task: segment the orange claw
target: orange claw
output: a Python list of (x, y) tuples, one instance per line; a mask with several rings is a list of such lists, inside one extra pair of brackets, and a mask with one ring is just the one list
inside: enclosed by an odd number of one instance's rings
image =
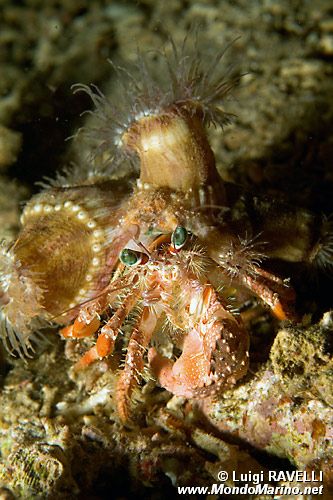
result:
[(75, 364), (74, 369), (76, 371), (80, 370), (88, 366), (95, 361), (99, 359), (99, 357), (97, 351), (96, 345), (95, 345), (85, 353), (81, 359)]
[(98, 337), (95, 346), (88, 350), (81, 359), (77, 362), (75, 366), (75, 370), (80, 370), (88, 366), (94, 362), (102, 358), (107, 356), (112, 353), (114, 345), (114, 341), (109, 335), (105, 333), (101, 333)]
[(100, 358), (108, 356), (113, 350), (114, 345), (114, 341), (109, 335), (105, 333), (101, 333), (98, 337), (96, 343), (96, 347), (97, 353)]
[(151, 369), (158, 380), (160, 385), (169, 391), (178, 396), (189, 398), (195, 397), (196, 392), (210, 383), (210, 357), (205, 352), (203, 339), (197, 331), (193, 328), (186, 336), (184, 342), (183, 351), (180, 357), (174, 362), (158, 353), (158, 351), (153, 347), (148, 350), (148, 361)]
[(284, 310), (280, 302), (278, 302), (272, 307), (272, 311), (275, 317), (280, 320), (286, 320), (287, 318), (286, 312)]
[(94, 362), (109, 355), (113, 352), (115, 340), (109, 334), (102, 331), (99, 335), (96, 342), (95, 346), (88, 350), (81, 359), (77, 362), (75, 366), (75, 370), (79, 370), (84, 368), (88, 366)]
[(73, 324), (66, 327), (60, 330), (61, 335), (62, 335), (66, 338), (79, 338), (88, 337), (94, 334), (98, 329), (100, 325), (100, 321), (96, 315), (88, 324), (77, 317)]
[(211, 299), (213, 290), (211, 285), (209, 285), (205, 287), (203, 291), (203, 303), (205, 307), (205, 311), (204, 311), (205, 313), (210, 304)]
[(272, 307), (272, 311), (275, 317), (280, 320), (288, 320), (296, 322), (300, 321), (300, 319), (298, 315), (293, 310), (288, 308), (288, 304), (287, 303), (284, 307), (281, 303), (282, 302), (278, 302)]

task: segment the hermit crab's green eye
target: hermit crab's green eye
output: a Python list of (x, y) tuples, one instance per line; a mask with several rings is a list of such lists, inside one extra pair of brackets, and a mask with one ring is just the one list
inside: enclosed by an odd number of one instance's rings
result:
[(171, 238), (171, 243), (174, 249), (177, 250), (181, 249), (185, 244), (187, 240), (188, 236), (188, 232), (185, 228), (181, 226), (177, 226), (175, 230), (173, 232)]
[(143, 253), (126, 248), (121, 251), (119, 256), (120, 260), (124, 265), (129, 266), (134, 266), (139, 265), (142, 261)]

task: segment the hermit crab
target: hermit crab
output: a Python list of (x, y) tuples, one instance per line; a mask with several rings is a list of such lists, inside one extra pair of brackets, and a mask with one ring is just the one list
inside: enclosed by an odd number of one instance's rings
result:
[[(206, 127), (210, 125), (224, 126), (231, 118), (223, 109), (224, 99), (236, 82), (221, 77), (221, 52), (207, 69), (198, 54), (187, 55), (186, 43), (180, 50), (173, 43), (170, 53), (163, 56), (164, 65), (162, 83), (151, 74), (144, 57), (139, 61), (141, 79), (120, 69), (123, 107), (111, 102), (95, 87), (79, 86), (75, 90), (88, 92), (96, 108), (96, 125), (88, 134), (97, 144), (90, 161), (96, 166), (80, 171), (80, 165), (72, 174), (62, 175), (27, 203), (22, 214), (22, 229), (13, 244), (3, 244), (0, 268), (1, 300), (1, 336), (9, 351), (28, 357), (37, 332), (49, 322), (62, 325), (61, 333), (64, 338), (78, 339), (90, 337), (96, 340), (74, 367), (78, 370), (113, 354), (121, 337), (126, 349), (124, 369), (120, 371), (116, 392), (118, 415), (124, 422), (130, 418), (132, 394), (146, 365), (159, 385), (176, 395), (188, 398), (202, 398), (213, 395), (234, 384), (247, 372), (249, 360), (249, 335), (235, 304), (230, 301), (230, 290), (234, 290), (239, 304), (248, 297), (257, 297), (280, 320), (295, 320), (294, 305), (295, 293), (288, 280), (269, 271), (270, 258), (320, 265), (332, 260), (332, 236), (331, 223), (304, 210), (241, 192), (236, 186), (223, 183), (216, 168), (214, 155), (207, 138)], [(117, 175), (127, 158), (137, 158), (139, 166), (139, 175)], [(158, 338), (166, 335), (173, 347), (172, 353), (161, 352)]]

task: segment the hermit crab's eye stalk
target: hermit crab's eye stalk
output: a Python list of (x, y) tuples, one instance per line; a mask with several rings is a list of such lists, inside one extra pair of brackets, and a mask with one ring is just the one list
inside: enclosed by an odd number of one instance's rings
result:
[(125, 266), (132, 267), (142, 264), (146, 263), (148, 259), (148, 256), (143, 253), (126, 248), (121, 251), (119, 256), (120, 260)]
[(187, 230), (183, 227), (181, 226), (177, 226), (173, 232), (171, 238), (171, 251), (177, 252), (178, 251), (184, 246), (188, 238), (188, 234)]

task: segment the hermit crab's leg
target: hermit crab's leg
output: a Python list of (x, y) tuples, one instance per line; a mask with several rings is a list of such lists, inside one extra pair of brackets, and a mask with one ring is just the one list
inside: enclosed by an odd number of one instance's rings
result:
[(241, 279), (245, 286), (248, 288), (263, 300), (271, 309), (274, 315), (281, 320), (292, 319), (296, 319), (296, 315), (291, 308), (295, 300), (295, 293), (292, 287), (276, 276), (260, 268), (255, 268), (255, 272), (241, 275)]
[(79, 370), (88, 366), (95, 361), (112, 354), (114, 347), (121, 325), (134, 306), (137, 301), (138, 295), (138, 291), (134, 291), (128, 295), (113, 315), (102, 328), (96, 342), (95, 346), (88, 350), (79, 361), (75, 364), (75, 370)]
[(92, 336), (98, 329), (100, 325), (99, 317), (99, 313), (105, 308), (106, 304), (106, 299), (107, 293), (104, 294), (93, 300), (88, 302), (89, 304), (81, 308), (78, 315), (73, 323), (61, 329), (60, 332), (61, 335), (66, 338), (82, 338)]
[(201, 289), (201, 295), (199, 299), (197, 292), (193, 293), (189, 306), (192, 313), (192, 325), (185, 337), (181, 356), (175, 362), (162, 356), (153, 348), (149, 349), (148, 356), (149, 363), (153, 372), (158, 379), (160, 385), (176, 395), (189, 398), (204, 397), (216, 393), (222, 386), (227, 387), (233, 384), (246, 373), (248, 365), (248, 335), (241, 322), (230, 313), (218, 299), (211, 285), (207, 284)]
[(82, 306), (75, 321), (71, 324), (61, 329), (60, 334), (66, 338), (82, 338), (91, 336), (98, 331), (100, 324), (99, 315), (116, 297), (119, 293), (119, 289), (115, 290), (111, 293), (107, 288), (104, 292), (94, 299), (89, 301), (86, 305)]
[(146, 305), (143, 309), (141, 317), (132, 333), (128, 344), (124, 370), (122, 371), (117, 385), (116, 396), (118, 412), (120, 419), (125, 423), (129, 418), (130, 414), (131, 396), (139, 380), (139, 377), (143, 370), (144, 366), (144, 354), (154, 332), (159, 315), (158, 306), (153, 308)]
[(293, 289), (288, 282), (281, 279), (277, 276), (261, 268), (258, 263), (265, 256), (255, 250), (252, 245), (239, 243), (234, 241), (231, 246), (221, 242), (221, 246), (225, 245), (225, 249), (217, 253), (216, 251), (211, 252), (212, 258), (219, 264), (221, 269), (234, 280), (242, 284), (257, 296), (272, 309), (273, 314), (280, 319), (296, 319), (293, 309), (293, 305), (295, 300), (295, 294)]
[(76, 319), (73, 324), (70, 325), (61, 329), (60, 332), (61, 335), (66, 338), (82, 338), (92, 336), (98, 329), (100, 325), (100, 321), (98, 317), (94, 316), (89, 322), (81, 320), (80, 316)]

